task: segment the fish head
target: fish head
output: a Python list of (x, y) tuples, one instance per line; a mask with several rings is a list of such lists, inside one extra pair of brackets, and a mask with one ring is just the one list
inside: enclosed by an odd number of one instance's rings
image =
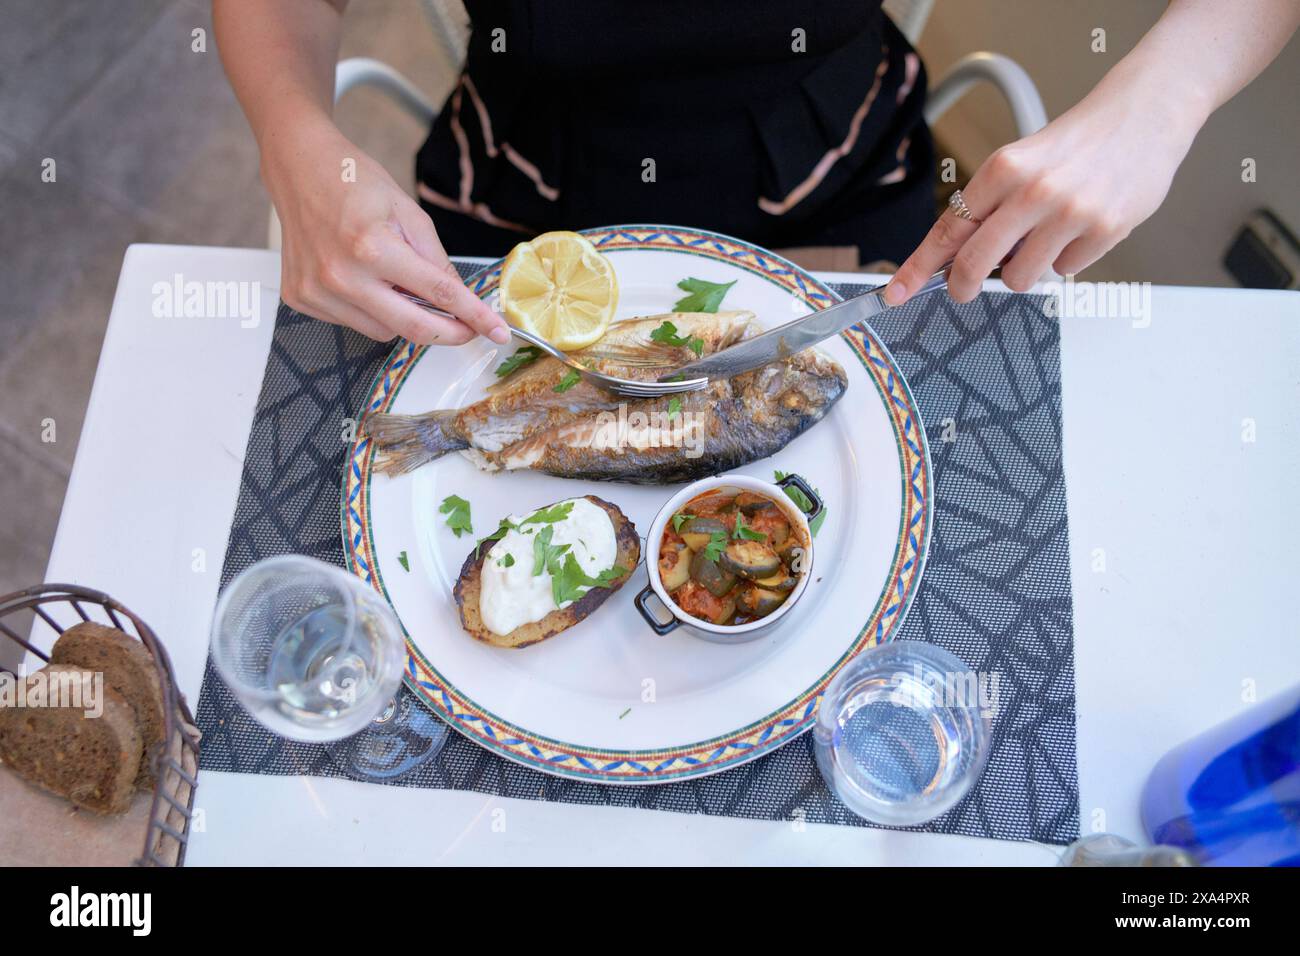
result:
[(813, 349), (809, 349), (783, 361), (774, 362), (749, 373), (749, 380), (740, 385), (740, 396), (753, 413), (757, 424), (776, 433), (797, 434), (819, 421), (840, 398), (848, 387), (847, 375), (838, 363)]

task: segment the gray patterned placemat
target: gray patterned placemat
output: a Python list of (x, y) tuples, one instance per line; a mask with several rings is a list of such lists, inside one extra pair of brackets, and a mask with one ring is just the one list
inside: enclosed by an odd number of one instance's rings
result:
[[(926, 571), (900, 639), (927, 641), (952, 651), (976, 672), (999, 675), (997, 713), (988, 768), (972, 792), (956, 807), (921, 830), (1064, 844), (1076, 839), (1079, 827), (1071, 593), (1061, 436), (1059, 330), (1037, 297), (987, 294), (962, 307), (938, 294), (885, 314), (874, 327), (906, 374), (924, 419), (934, 464), (935, 522)], [(293, 551), (344, 565), (338, 518), (339, 482), (347, 446), (340, 439), (344, 420), (354, 417), (389, 347), (281, 307), (246, 454), (243, 478), (222, 573), (222, 585), (258, 559)], [(810, 733), (745, 766), (706, 777), (661, 786), (617, 787), (556, 778), (516, 765), (453, 733), (438, 756), (384, 781), (395, 785), (472, 790), (512, 797), (779, 820), (865, 825), (830, 793), (814, 764)], [(352, 777), (337, 749), (279, 739), (249, 717), (208, 664), (197, 709), (203, 770)], [(405, 687), (395, 729), (417, 745), (433, 717)], [(845, 297), (862, 293), (865, 286), (839, 286)]]

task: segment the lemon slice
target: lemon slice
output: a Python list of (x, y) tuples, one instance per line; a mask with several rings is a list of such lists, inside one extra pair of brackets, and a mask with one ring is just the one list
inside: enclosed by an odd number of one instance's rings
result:
[(611, 262), (586, 238), (573, 232), (559, 231), (546, 233), (514, 247), (505, 260), (500, 281), (500, 302), (506, 318), (513, 326), (541, 336), (559, 349), (569, 351), (588, 347), (603, 336), (613, 318), (618, 302), (618, 284)]

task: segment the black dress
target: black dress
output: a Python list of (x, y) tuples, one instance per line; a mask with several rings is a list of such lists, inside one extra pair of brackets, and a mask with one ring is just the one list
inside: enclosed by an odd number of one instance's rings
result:
[(502, 255), (521, 239), (542, 231), (639, 222), (710, 228), (770, 247), (857, 246), (862, 261), (905, 259), (933, 223), (933, 145), (922, 115), (926, 83), (921, 60), (875, 2), (816, 0), (570, 0), (468, 1), (473, 26), (466, 68), (417, 157), (417, 190), (450, 254)]

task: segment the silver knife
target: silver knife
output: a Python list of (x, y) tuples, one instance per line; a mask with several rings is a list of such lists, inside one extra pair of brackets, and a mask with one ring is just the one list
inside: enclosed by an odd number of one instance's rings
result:
[[(791, 356), (872, 317), (889, 308), (882, 297), (883, 285), (866, 293), (782, 325), (681, 367), (660, 378), (661, 382), (703, 377), (724, 379)], [(947, 287), (948, 263), (931, 277), (908, 300)]]

